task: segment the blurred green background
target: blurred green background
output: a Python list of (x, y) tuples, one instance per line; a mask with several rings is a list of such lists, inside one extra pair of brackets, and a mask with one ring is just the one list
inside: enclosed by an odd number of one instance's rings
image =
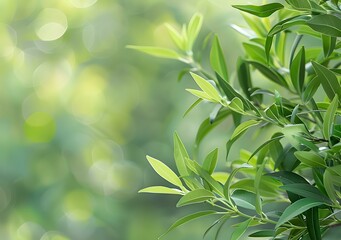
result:
[[(209, 105), (195, 110), (183, 119), (182, 115), (195, 99), (183, 89), (194, 85), (187, 75), (180, 84), (176, 82), (178, 73), (185, 65), (169, 60), (157, 59), (126, 48), (127, 44), (173, 47), (163, 22), (167, 22), (175, 26), (186, 23), (195, 12), (204, 14), (204, 24), (196, 48), (209, 32), (217, 32), (226, 53), (228, 65), (233, 69), (236, 57), (242, 54), (240, 36), (231, 29), (230, 23), (240, 23), (242, 18), (230, 5), (237, 2), (241, 4), (248, 1), (198, 0), (141, 0), (0, 0), (0, 6), (0, 74), (1, 78), (0, 101), (0, 240), (156, 240), (175, 220), (193, 211), (193, 206), (179, 210), (174, 207), (178, 197), (143, 194), (136, 194), (139, 189), (153, 185), (168, 184), (155, 174), (144, 157), (147, 153), (174, 168), (172, 135), (176, 129), (190, 150), (193, 145), (196, 130), (213, 108)], [(208, 218), (188, 224), (170, 233), (163, 239), (202, 239), (202, 235), (213, 219)], [(203, 142), (200, 152), (205, 154), (216, 146), (223, 148), (229, 128), (227, 123), (219, 128)], [(228, 236), (228, 232), (223, 231), (221, 236)], [(222, 166), (225, 153), (221, 153)]]

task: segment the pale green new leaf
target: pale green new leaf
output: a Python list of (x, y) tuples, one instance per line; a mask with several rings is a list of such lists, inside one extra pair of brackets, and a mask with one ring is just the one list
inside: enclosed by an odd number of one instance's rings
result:
[(337, 198), (337, 197), (333, 182), (334, 182), (333, 179), (334, 177), (332, 173), (327, 169), (324, 173), (323, 176), (323, 184), (325, 189), (327, 193), (329, 198), (330, 198), (333, 203), (338, 203)]
[(215, 196), (213, 193), (205, 189), (196, 189), (194, 190), (189, 192), (182, 197), (178, 202), (176, 206), (179, 207), (187, 205), (192, 204), (203, 202), (214, 198)]
[(275, 228), (277, 228), (285, 223), (290, 220), (306, 211), (311, 208), (319, 206), (324, 204), (323, 202), (315, 200), (316, 199), (306, 198), (302, 198), (304, 199), (300, 199), (293, 203), (285, 209), (279, 220), (278, 220), (276, 225)]
[(146, 46), (136, 46), (128, 45), (127, 48), (138, 50), (138, 51), (143, 52), (150, 55), (162, 58), (177, 59), (177, 60), (181, 59), (181, 55), (175, 51), (170, 49), (158, 47)]
[(232, 111), (242, 114), (244, 114), (244, 107), (243, 103), (241, 99), (237, 97), (233, 98), (231, 102), (228, 105), (228, 106)]
[(199, 33), (202, 26), (203, 18), (203, 17), (201, 14), (197, 13), (195, 14), (194, 14), (189, 23), (187, 29), (188, 46), (188, 50), (191, 50), (196, 39)]
[(199, 90), (193, 89), (187, 89), (185, 90), (189, 92), (193, 95), (201, 99), (206, 100), (212, 102), (217, 102), (217, 101), (213, 99), (205, 92)]
[(259, 124), (259, 121), (251, 119), (251, 120), (246, 121), (240, 124), (234, 131), (230, 139), (232, 140), (236, 138), (243, 133), (249, 128), (251, 127)]
[(139, 190), (138, 193), (149, 193), (166, 194), (170, 194), (181, 195), (185, 195), (183, 194), (185, 193), (178, 189), (165, 187), (163, 186), (153, 186), (149, 187)]
[(180, 49), (184, 51), (186, 50), (186, 48), (183, 37), (181, 35), (174, 27), (169, 24), (167, 24), (165, 25), (171, 38), (176, 46)]
[(147, 159), (150, 164), (157, 173), (163, 178), (167, 181), (181, 188), (183, 188), (183, 185), (179, 177), (166, 165), (160, 161), (156, 159), (149, 156), (147, 156)]
[(200, 88), (201, 88), (202, 91), (206, 93), (209, 97), (217, 102), (220, 102), (221, 98), (221, 97), (219, 94), (219, 93), (215, 87), (206, 80), (200, 76), (194, 73), (190, 73), (192, 77)]

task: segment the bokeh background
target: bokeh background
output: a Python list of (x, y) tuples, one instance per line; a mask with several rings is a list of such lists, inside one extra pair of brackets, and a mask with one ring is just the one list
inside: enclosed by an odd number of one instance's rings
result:
[[(0, 0), (0, 7), (0, 166), (0, 240), (156, 240), (176, 219), (193, 211), (193, 206), (178, 211), (175, 206), (178, 197), (136, 193), (145, 186), (167, 184), (155, 174), (145, 159), (146, 154), (152, 155), (174, 168), (172, 136), (176, 129), (191, 152), (197, 128), (213, 109), (204, 105), (183, 118), (183, 114), (195, 99), (183, 89), (194, 85), (187, 75), (177, 84), (177, 73), (186, 66), (174, 61), (157, 59), (126, 48), (128, 44), (173, 47), (163, 22), (177, 26), (186, 23), (195, 12), (204, 14), (204, 25), (197, 44), (201, 43), (209, 32), (217, 32), (226, 53), (228, 65), (233, 69), (236, 57), (242, 54), (240, 42), (242, 38), (230, 28), (231, 23), (242, 23), (242, 17), (229, 5), (246, 1), (200, 0), (142, 0)], [(202, 239), (204, 228), (213, 220), (209, 218), (193, 222), (170, 233), (163, 239)], [(201, 152), (206, 153), (215, 146), (222, 146), (230, 129), (223, 125), (214, 134), (203, 142)]]

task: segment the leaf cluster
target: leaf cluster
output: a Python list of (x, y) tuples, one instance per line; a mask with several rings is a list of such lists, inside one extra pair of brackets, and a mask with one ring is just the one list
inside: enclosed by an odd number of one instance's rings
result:
[[(341, 164), (341, 87), (340, 83), (341, 73), (341, 3), (337, 0), (324, 1), (312, 0), (288, 0), (260, 5), (234, 5), (235, 8), (241, 11), (248, 27), (233, 25), (232, 27), (247, 38), (243, 45), (246, 54), (237, 60), (234, 79), (230, 73), (225, 61), (224, 53), (217, 36), (208, 37), (210, 49), (209, 60), (210, 66), (203, 67), (197, 57), (201, 54), (199, 50), (193, 49), (202, 24), (202, 15), (195, 14), (188, 25), (184, 25), (181, 32), (177, 32), (173, 27), (167, 25), (168, 31), (178, 50), (151, 47), (129, 46), (155, 56), (181, 60), (189, 66), (180, 74), (188, 71), (200, 89), (186, 89), (197, 98), (185, 114), (203, 102), (212, 104), (212, 114), (202, 122), (197, 132), (195, 145), (198, 149), (202, 141), (211, 130), (228, 118), (233, 118), (233, 132), (226, 142), (226, 159), (229, 169), (217, 172), (218, 148), (211, 151), (202, 163), (189, 155), (178, 134), (174, 133), (174, 158), (177, 168), (177, 174), (161, 162), (151, 157), (147, 157), (150, 164), (159, 175), (176, 188), (156, 186), (143, 189), (139, 192), (174, 194), (181, 195), (177, 207), (200, 203), (207, 205), (207, 210), (189, 215), (175, 222), (167, 232), (191, 220), (208, 215), (216, 215), (217, 219), (204, 234), (217, 226), (217, 237), (227, 219), (236, 217), (241, 221), (233, 227), (232, 239), (240, 239), (250, 226), (256, 229), (249, 237), (269, 237), (269, 239), (320, 239), (327, 230), (341, 222), (337, 215), (340, 210)], [(247, 148), (241, 150), (239, 159), (230, 159), (229, 153), (235, 150), (233, 146), (251, 128), (256, 128), (263, 132), (272, 132), (272, 137), (260, 143), (255, 151), (251, 152)], [(284, 203), (285, 207), (280, 208), (278, 212), (269, 211), (267, 206), (272, 203)], [(271, 81), (277, 87), (273, 89), (263, 88), (257, 84), (261, 81)], [(318, 45), (302, 44), (314, 40)], [(265, 231), (260, 225), (265, 225), (269, 228)]]

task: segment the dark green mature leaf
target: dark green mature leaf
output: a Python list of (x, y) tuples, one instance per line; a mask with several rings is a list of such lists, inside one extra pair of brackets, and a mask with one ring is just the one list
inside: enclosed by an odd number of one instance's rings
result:
[(278, 220), (276, 225), (275, 228), (277, 228), (282, 225), (286, 222), (301, 214), (311, 208), (319, 206), (324, 204), (323, 202), (315, 200), (315, 199), (308, 198), (305, 198), (298, 200), (285, 209), (279, 220)]
[(297, 151), (294, 153), (297, 158), (298, 159), (303, 163), (310, 167), (326, 167), (326, 165), (324, 159), (316, 153), (314, 152), (301, 151)]
[(310, 183), (301, 176), (295, 173), (287, 171), (280, 171), (278, 172), (271, 173), (265, 174), (272, 177), (280, 181), (285, 185), (287, 184), (302, 183), (308, 184)]
[(210, 175), (211, 174), (213, 173), (215, 168), (217, 164), (218, 156), (218, 148), (216, 148), (207, 155), (203, 163), (203, 169), (207, 171)]
[(288, 86), (286, 81), (283, 76), (278, 73), (278, 72), (267, 66), (261, 63), (253, 61), (248, 61), (248, 63), (249, 63), (255, 67), (258, 70), (266, 77), (270, 80), (282, 86), (286, 87)]
[(159, 239), (174, 229), (188, 222), (201, 217), (210, 215), (218, 213), (216, 211), (208, 210), (210, 211), (205, 211), (197, 212), (193, 214), (188, 215), (178, 220), (173, 224), (170, 227), (167, 231), (158, 238)]
[(184, 186), (179, 178), (170, 168), (160, 161), (156, 159), (149, 156), (147, 156), (147, 159), (150, 164), (153, 168), (158, 174), (160, 176), (166, 180), (167, 181), (181, 188)]
[(235, 190), (232, 195), (231, 197), (237, 206), (242, 207), (248, 209), (255, 210), (256, 200), (256, 196), (255, 194), (248, 191), (242, 190)]
[(338, 203), (337, 198), (336, 192), (334, 186), (334, 179), (333, 181), (334, 176), (328, 169), (324, 172), (323, 177), (323, 181), (324, 187), (329, 197), (333, 203)]
[(189, 192), (182, 197), (178, 202), (176, 206), (179, 207), (187, 205), (192, 204), (203, 202), (214, 198), (215, 196), (213, 193), (205, 189), (196, 189), (194, 190)]
[(284, 137), (285, 136), (281, 133), (278, 133), (278, 135), (274, 134), (273, 137), (262, 144), (253, 152), (249, 159), (250, 159), (254, 156), (261, 150), (266, 147), (270, 144), (275, 141), (277, 141)]
[(323, 124), (323, 134), (326, 139), (329, 140), (332, 135), (333, 130), (334, 126), (334, 121), (336, 112), (338, 108), (339, 102), (339, 96), (336, 94), (334, 98), (328, 108), (326, 112)]
[(215, 36), (213, 40), (213, 42), (210, 53), (210, 63), (213, 70), (218, 74), (226, 81), (228, 81), (228, 71), (226, 65), (225, 59), (220, 45), (219, 40), (217, 36)]
[(271, 230), (259, 230), (261, 231), (257, 231), (249, 235), (249, 237), (257, 238), (258, 237), (262, 237), (260, 238), (267, 237), (273, 237), (275, 235), (275, 231)]
[(312, 64), (317, 75), (318, 80), (319, 80), (323, 87), (329, 99), (332, 100), (336, 94), (340, 97), (341, 95), (341, 87), (339, 82), (336, 76), (332, 71), (321, 65), (320, 64), (313, 61)]
[(310, 239), (311, 240), (322, 240), (320, 228), (320, 222), (319, 218), (318, 207), (314, 207), (305, 212), (306, 218), (306, 223), (308, 232)]
[(213, 123), (211, 123), (210, 118), (205, 119), (201, 124), (197, 132), (196, 138), (195, 141), (195, 147), (197, 148), (206, 135), (217, 126), (225, 119), (231, 114), (231, 111), (227, 109), (222, 109), (218, 114)]
[(306, 198), (310, 198), (314, 199), (318, 201), (324, 202), (326, 204), (332, 204), (332, 203), (329, 198), (324, 195), (323, 193), (313, 186), (309, 184), (303, 183), (295, 183), (291, 184), (287, 184), (283, 186), (279, 187), (285, 190), (293, 193)]
[(294, 8), (298, 10), (304, 10), (309, 11), (313, 8), (312, 7), (309, 0), (286, 0), (286, 2), (292, 6)]
[(283, 8), (284, 7), (282, 4), (278, 3), (269, 3), (271, 4), (260, 5), (262, 6), (248, 5), (232, 5), (232, 7), (236, 8), (242, 11), (255, 15), (259, 17), (267, 17), (274, 13), (275, 12)]
[(268, 34), (269, 37), (271, 37), (278, 33), (288, 29), (289, 28), (295, 26), (301, 25), (305, 25), (310, 18), (309, 16), (305, 16), (297, 15), (298, 16), (291, 17), (279, 22), (273, 26), (270, 30)]
[(239, 84), (244, 93), (247, 97), (249, 100), (250, 98), (250, 89), (252, 89), (252, 85), (250, 71), (249, 66), (244, 59), (240, 58), (238, 58), (237, 63), (237, 73)]
[(323, 34), (330, 36), (337, 37), (341, 37), (341, 18), (337, 17), (337, 16), (329, 14), (323, 14), (319, 15), (316, 15), (312, 17), (312, 19), (307, 22), (308, 26), (309, 26), (314, 30)]
[(290, 67), (290, 74), (292, 83), (298, 93), (301, 93), (303, 89), (304, 80), (305, 76), (305, 50), (303, 45), (302, 47), (298, 54), (294, 58)]
[(239, 240), (245, 232), (246, 230), (249, 226), (252, 220), (252, 218), (250, 218), (245, 221), (239, 224), (235, 230), (234, 231), (231, 237), (231, 240)]

